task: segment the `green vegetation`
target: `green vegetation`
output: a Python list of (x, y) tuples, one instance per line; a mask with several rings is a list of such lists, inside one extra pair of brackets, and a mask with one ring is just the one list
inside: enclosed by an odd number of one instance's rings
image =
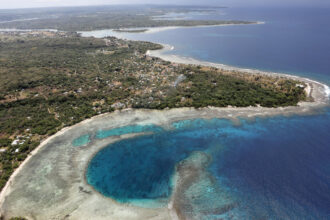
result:
[(207, 20), (166, 20), (154, 19), (154, 16), (160, 16), (172, 12), (210, 11), (215, 9), (197, 7), (199, 8), (194, 7), (146, 6), (136, 6), (132, 7), (128, 6), (104, 6), (100, 7), (50, 8), (39, 9), (11, 10), (0, 10), (0, 28), (36, 29), (55, 29), (67, 31), (85, 31), (101, 29), (119, 29), (124, 28), (147, 27), (174, 26), (185, 26), (208, 25), (231, 24), (250, 24), (255, 22), (224, 20), (225, 21)]
[(38, 31), (25, 33), (17, 32), (0, 33), (0, 175), (0, 188), (2, 188), (14, 170), (42, 140), (64, 127), (69, 126), (95, 115), (123, 108), (155, 108), (159, 109), (188, 106), (195, 107), (216, 106), (221, 107), (230, 106), (258, 106), (273, 107), (295, 105), (300, 101), (305, 99), (304, 87), (297, 86), (298, 82), (282, 78), (275, 78), (264, 76), (219, 70), (212, 68), (173, 64), (156, 58), (152, 58), (145, 55), (147, 50), (160, 49), (161, 45), (145, 42), (126, 41), (111, 37), (103, 39), (83, 38), (74, 33)]
[(266, 87), (257, 82), (253, 82), (247, 83), (246, 79), (238, 77), (234, 79), (232, 75), (227, 75), (219, 74), (217, 70), (207, 72), (194, 69), (194, 74), (186, 74), (187, 80), (184, 82), (193, 82), (190, 86), (186, 86), (190, 83), (186, 84), (182, 83), (178, 88), (173, 96), (175, 98), (189, 101), (181, 101), (187, 106), (201, 107), (210, 106), (217, 106), (221, 107), (232, 106), (236, 106), (243, 107), (260, 105), (266, 107), (275, 107), (291, 105), (296, 105), (300, 100), (306, 98), (302, 88), (296, 86), (296, 84), (289, 80), (281, 80), (278, 84), (280, 87), (281, 93), (278, 89), (274, 89), (274, 85)]

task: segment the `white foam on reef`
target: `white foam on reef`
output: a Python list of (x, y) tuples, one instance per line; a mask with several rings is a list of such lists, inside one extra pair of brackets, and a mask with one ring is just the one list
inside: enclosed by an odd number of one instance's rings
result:
[(159, 58), (170, 62), (182, 64), (195, 65), (213, 67), (224, 70), (229, 71), (235, 71), (244, 73), (249, 74), (258, 74), (265, 75), (273, 77), (283, 77), (299, 81), (304, 82), (310, 87), (312, 88), (310, 94), (314, 99), (314, 105), (323, 104), (328, 103), (330, 95), (330, 91), (329, 87), (325, 84), (311, 79), (294, 75), (284, 73), (261, 71), (261, 70), (245, 68), (241, 68), (219, 63), (215, 63), (206, 61), (202, 61), (191, 57), (187, 57), (179, 55), (169, 54), (168, 52), (172, 50), (172, 46), (167, 44), (162, 44), (164, 49), (148, 51), (146, 55)]
[[(164, 49), (156, 50), (148, 50), (146, 53), (147, 56), (157, 57), (170, 62), (185, 64), (207, 66), (230, 71), (237, 71), (245, 73), (256, 74), (262, 74), (264, 75), (284, 77), (308, 83), (311, 85), (308, 85), (309, 92), (314, 99), (321, 100), (323, 104), (329, 100), (330, 94), (330, 88), (326, 85), (322, 83), (308, 78), (304, 78), (299, 76), (282, 73), (270, 72), (263, 71), (255, 69), (242, 68), (231, 66), (224, 64), (198, 60), (191, 57), (188, 57), (171, 54), (166, 53), (166, 52), (175, 50), (174, 46), (166, 44), (162, 44)], [(223, 26), (242, 25), (246, 24), (220, 24), (218, 25), (210, 25), (188, 26), (182, 26), (160, 27), (146, 27), (147, 31), (143, 33), (156, 33), (156, 32), (182, 28), (210, 27), (215, 26)], [(109, 34), (105, 36), (114, 36), (122, 39), (126, 39), (124, 36), (113, 32), (113, 30), (101, 30), (97, 31), (77, 32), (82, 34), (82, 36), (92, 36), (102, 38), (104, 34), (104, 31)], [(267, 23), (264, 21), (258, 21), (253, 24), (258, 25), (262, 25)], [(316, 87), (320, 92), (314, 92)], [(310, 88), (312, 84), (313, 89)], [(252, 23), (248, 25), (253, 25)]]
[[(186, 108), (163, 110), (137, 110), (127, 109), (94, 117), (71, 127), (66, 128), (44, 141), (23, 163), (10, 178), (0, 195), (0, 215), (8, 219), (15, 216), (24, 216), (30, 219), (63, 219), (69, 216), (73, 219), (171, 219), (170, 216), (175, 216), (175, 211), (171, 202), (167, 207), (154, 209), (137, 207), (119, 203), (98, 193), (86, 182), (85, 175), (86, 167), (91, 158), (105, 146), (126, 138), (134, 138), (137, 134), (124, 135), (95, 140), (86, 146), (77, 148), (72, 145), (72, 141), (86, 132), (96, 132), (101, 129), (106, 130), (138, 123), (145, 124), (152, 124), (166, 127), (176, 121), (198, 118), (224, 118), (232, 120), (239, 118), (269, 117), (276, 115), (282, 115), (286, 116), (312, 113), (316, 108), (325, 106), (324, 97), (328, 98), (330, 94), (330, 88), (326, 85), (309, 79), (283, 74), (278, 75), (304, 81), (312, 86), (312, 97), (316, 100), (312, 102), (305, 102), (297, 106), (284, 107), (280, 108), (250, 107), (239, 108), (233, 107), (221, 108), (209, 107), (200, 109)], [(147, 55), (170, 59), (174, 62), (179, 61), (186, 64), (204, 65), (236, 71), (251, 73), (277, 74), (247, 69), (242, 69), (214, 63), (199, 61), (195, 59), (163, 54), (164, 50), (171, 50), (172, 46), (166, 45), (163, 50), (153, 51), (148, 51)]]
[(330, 97), (330, 90), (329, 86), (325, 85), (324, 86), (325, 89), (324, 90), (327, 97)]
[(82, 135), (88, 133), (94, 134), (100, 130), (107, 130), (135, 124), (152, 124), (166, 128), (170, 128), (173, 122), (201, 118), (205, 119), (222, 118), (233, 120), (239, 118), (249, 118), (265, 116), (283, 115), (287, 116), (299, 114), (305, 114), (314, 109), (311, 105), (305, 105), (280, 108), (249, 107), (239, 108), (233, 107), (221, 108), (209, 107), (200, 109), (188, 108), (183, 108), (164, 110), (127, 109), (97, 116), (62, 130), (44, 141), (24, 162), (14, 173), (0, 194), (0, 215), (8, 219), (17, 216), (24, 216), (30, 219), (63, 219), (69, 214), (71, 219), (137, 219), (150, 219), (150, 216), (159, 216), (151, 219), (168, 219), (176, 215), (175, 203), (175, 199), (167, 206), (155, 208), (146, 208), (120, 203), (102, 195), (87, 183), (85, 173), (89, 162), (95, 154), (105, 147), (117, 141), (142, 135), (142, 133), (113, 136), (102, 139), (93, 139), (87, 146), (77, 147), (72, 145), (73, 140)]

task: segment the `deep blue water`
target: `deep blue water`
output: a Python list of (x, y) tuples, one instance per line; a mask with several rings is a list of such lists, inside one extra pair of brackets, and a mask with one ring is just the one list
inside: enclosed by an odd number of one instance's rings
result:
[[(171, 192), (171, 179), (176, 163), (184, 159), (194, 150), (200, 150), (204, 148), (206, 144), (199, 144), (206, 141), (205, 137), (194, 142), (191, 142), (190, 136), (186, 137), (180, 133), (172, 132), (162, 132), (153, 135), (149, 135), (132, 139), (125, 140), (114, 144), (100, 151), (91, 162), (87, 171), (88, 182), (105, 195), (116, 198), (120, 201), (125, 202), (138, 199), (163, 199), (167, 199)], [(176, 147), (180, 145), (183, 147)]]
[[(233, 125), (230, 121), (221, 119), (205, 120), (200, 119), (178, 122), (173, 124), (174, 130), (165, 130), (161, 132), (155, 127), (156, 134), (120, 141), (100, 151), (92, 160), (87, 171), (87, 181), (103, 194), (116, 199), (121, 202), (131, 202), (140, 206), (145, 200), (155, 200), (161, 204), (165, 205), (173, 187), (171, 183), (175, 165), (196, 151), (201, 151), (210, 155), (213, 159), (207, 171), (218, 180), (208, 188), (214, 188), (219, 187), (226, 191), (227, 198), (238, 204), (235, 209), (228, 211), (227, 216), (242, 217), (252, 219), (262, 218), (283, 219), (325, 219), (330, 217), (330, 134), (330, 112), (316, 116), (292, 117), (288, 118), (278, 117), (251, 121), (241, 120), (241, 125)], [(198, 201), (199, 206), (207, 205), (207, 201), (215, 198), (213, 193), (204, 202)], [(217, 203), (221, 206), (223, 197), (217, 197), (213, 204)], [(210, 215), (205, 214), (205, 219), (211, 219)]]
[(233, 8), (221, 9), (217, 13), (205, 14), (201, 14), (191, 13), (186, 19), (216, 19), (262, 21), (267, 22), (262, 25), (246, 25), (221, 27), (193, 28), (186, 28), (176, 29), (152, 33), (142, 33), (136, 34), (128, 33), (115, 33), (107, 31), (98, 31), (87, 33), (85, 35), (104, 36), (111, 34), (129, 39), (144, 40), (168, 44), (172, 45), (176, 48), (171, 53), (184, 56), (193, 57), (202, 60), (221, 63), (234, 66), (296, 74), (323, 81), (330, 84), (330, 64), (329, 60), (330, 54), (330, 8), (309, 8), (305, 7), (297, 8), (289, 7), (291, 8)]
[[(193, 212), (202, 212), (204, 219), (330, 219), (330, 108), (324, 112), (313, 116), (276, 117), (251, 121), (241, 120), (241, 125), (235, 125), (224, 119), (183, 121), (173, 124), (174, 129), (169, 131), (152, 125), (127, 127), (106, 131), (100, 131), (98, 138), (135, 132), (154, 131), (155, 134), (125, 140), (114, 144), (104, 149), (93, 158), (87, 170), (87, 181), (103, 194), (114, 198), (121, 202), (128, 202), (138, 205), (154, 206), (153, 201), (157, 201), (156, 206), (166, 204), (173, 186), (172, 181), (175, 165), (192, 155), (196, 151), (204, 152), (212, 158), (211, 163), (207, 170), (207, 174), (216, 180), (197, 184), (188, 189), (185, 195), (190, 196)], [(192, 14), (187, 16), (191, 19), (239, 19), (265, 21), (265, 25), (258, 25), (178, 29), (149, 34), (123, 34), (125, 38), (146, 40), (174, 45), (176, 49), (172, 53), (208, 61), (223, 63), (235, 66), (290, 73), (315, 79), (330, 84), (330, 8), (232, 8), (209, 14)], [(218, 213), (214, 207), (232, 207), (227, 204), (236, 204), (225, 213)], [(91, 33), (96, 36), (105, 36), (109, 31)]]

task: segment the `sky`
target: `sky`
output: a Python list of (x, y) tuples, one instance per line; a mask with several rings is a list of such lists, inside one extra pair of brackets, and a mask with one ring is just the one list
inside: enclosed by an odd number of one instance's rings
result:
[(74, 6), (97, 5), (125, 4), (175, 4), (204, 5), (231, 6), (293, 6), (321, 6), (330, 5), (330, 0), (0, 0), (0, 9), (11, 8), (22, 8), (41, 7), (64, 6)]

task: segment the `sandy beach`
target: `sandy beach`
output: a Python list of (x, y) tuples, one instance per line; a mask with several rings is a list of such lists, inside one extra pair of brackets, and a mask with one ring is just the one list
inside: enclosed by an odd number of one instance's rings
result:
[[(307, 114), (317, 112), (320, 108), (310, 103), (306, 103), (298, 107), (274, 108), (253, 107), (243, 108), (215, 108), (211, 107), (202, 109), (185, 108), (165, 110), (140, 110), (128, 109), (94, 117), (68, 128), (62, 130), (42, 143), (22, 165), (17, 169), (0, 195), (1, 213), (5, 220), (15, 216), (25, 216), (31, 219), (146, 219), (177, 219), (176, 210), (180, 210), (175, 205), (180, 194), (176, 189), (170, 204), (166, 207), (152, 209), (133, 206), (119, 203), (109, 198), (105, 197), (88, 185), (85, 179), (85, 171), (89, 162), (98, 151), (116, 141), (142, 134), (131, 134), (110, 137), (103, 139), (93, 139), (87, 146), (77, 147), (72, 146), (73, 140), (85, 134), (95, 135), (96, 131), (115, 128), (133, 124), (152, 124), (161, 126), (167, 129), (171, 128), (171, 123), (175, 121), (197, 118), (227, 118), (237, 123), (238, 116), (252, 120), (256, 117), (262, 117), (278, 115)], [(186, 182), (180, 178), (175, 186), (181, 186), (180, 182)]]
[(254, 69), (250, 69), (240, 68), (223, 64), (197, 60), (193, 58), (181, 56), (170, 54), (170, 51), (174, 50), (174, 46), (163, 44), (163, 49), (159, 50), (150, 50), (146, 53), (148, 56), (160, 58), (167, 61), (174, 63), (193, 65), (205, 66), (209, 67), (213, 67), (224, 70), (241, 72), (248, 74), (258, 74), (270, 76), (275, 77), (283, 77), (292, 79), (307, 83), (306, 92), (308, 96), (312, 96), (315, 102), (314, 105), (323, 104), (328, 103), (330, 94), (330, 88), (326, 85), (320, 82), (306, 78), (282, 73), (268, 72), (258, 70)]
[[(204, 25), (186, 26), (173, 26), (155, 27), (136, 28), (119, 29), (123, 32), (127, 31), (128, 32), (134, 30), (146, 30), (142, 32), (145, 33), (155, 33), (163, 31), (185, 28), (203, 28), (214, 27), (225, 26), (229, 26), (248, 25), (255, 25), (264, 24), (266, 23), (262, 21), (258, 21), (250, 24), (226, 24), (208, 25)], [(111, 30), (114, 31), (115, 33), (115, 30)]]
[[(160, 110), (127, 109), (97, 116), (62, 130), (41, 143), (14, 173), (0, 194), (0, 211), (3, 218), (8, 219), (17, 216), (23, 216), (29, 219), (162, 219), (178, 219), (182, 218), (177, 206), (180, 193), (179, 188), (186, 180), (179, 175), (172, 197), (168, 206), (153, 209), (133, 206), (119, 203), (109, 198), (105, 197), (88, 185), (85, 179), (85, 171), (88, 163), (98, 151), (112, 143), (127, 138), (131, 138), (142, 133), (115, 136), (102, 139), (93, 139), (87, 146), (77, 147), (72, 146), (73, 140), (85, 134), (89, 134), (93, 137), (98, 130), (106, 130), (133, 124), (153, 124), (170, 130), (172, 122), (189, 119), (200, 118), (208, 119), (215, 118), (224, 118), (237, 122), (239, 118), (253, 119), (257, 117), (269, 117), (279, 115), (285, 116), (313, 114), (317, 113), (329, 104), (330, 88), (326, 85), (306, 78), (278, 73), (263, 72), (258, 70), (244, 69), (213, 63), (200, 61), (195, 59), (165, 54), (174, 47), (164, 44), (164, 49), (156, 51), (148, 51), (146, 55), (159, 58), (176, 63), (209, 66), (227, 70), (243, 72), (249, 74), (263, 74), (290, 78), (304, 82), (309, 86), (305, 89), (308, 95), (313, 98), (314, 102), (300, 102), (298, 106), (276, 108), (254, 107), (237, 108), (233, 107), (221, 108), (211, 107), (199, 109), (187, 108)], [(190, 172), (184, 169), (184, 165), (180, 173)]]

